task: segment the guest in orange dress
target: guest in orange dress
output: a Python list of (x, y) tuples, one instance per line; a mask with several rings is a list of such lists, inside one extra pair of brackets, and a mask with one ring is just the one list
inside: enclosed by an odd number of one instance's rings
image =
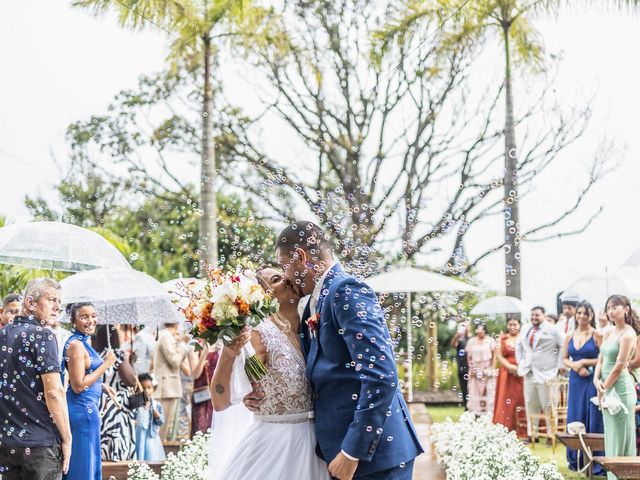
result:
[[(501, 336), (499, 344), (496, 348), (496, 355), (499, 365), (499, 369), (493, 415), (493, 422), (501, 424), (512, 431), (516, 431), (519, 438), (527, 438), (525, 408), (523, 388), (523, 378), (518, 376), (517, 372), (516, 349), (516, 344), (519, 336), (521, 325), (519, 320), (515, 318), (509, 318), (507, 324), (507, 332)], [(517, 428), (517, 419), (522, 418), (521, 427)]]

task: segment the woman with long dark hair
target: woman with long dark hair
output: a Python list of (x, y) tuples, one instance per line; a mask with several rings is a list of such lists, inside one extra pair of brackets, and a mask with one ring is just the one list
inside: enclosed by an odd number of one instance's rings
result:
[[(636, 396), (634, 382), (628, 370), (629, 362), (632, 356), (637, 334), (640, 329), (640, 322), (627, 297), (620, 295), (613, 295), (607, 300), (605, 308), (609, 321), (614, 323), (614, 328), (605, 333), (601, 347), (594, 377), (594, 382), (600, 402), (618, 398), (624, 408), (614, 413), (605, 408), (603, 411), (605, 440), (605, 456), (636, 456), (636, 437), (634, 409), (636, 402)], [(608, 479), (612, 480), (618, 477), (608, 472)]]
[(465, 410), (467, 409), (469, 372), (466, 350), (467, 343), (472, 335), (469, 322), (465, 321), (460, 323), (457, 328), (457, 334), (451, 339), (451, 346), (456, 349), (456, 359), (458, 376), (462, 398), (462, 404)]
[[(588, 433), (602, 433), (604, 429), (602, 414), (590, 399), (597, 395), (593, 380), (595, 367), (598, 359), (601, 336), (596, 329), (595, 322), (595, 311), (590, 303), (583, 301), (576, 306), (575, 321), (576, 326), (572, 334), (567, 336), (565, 340), (563, 354), (563, 364), (570, 370), (569, 377), (567, 423), (580, 422), (584, 424)], [(577, 450), (566, 449), (567, 460), (570, 470), (581, 470), (584, 466), (578, 462)], [(602, 468), (598, 465), (594, 465), (594, 474), (601, 474)], [(595, 451), (594, 455), (601, 455), (601, 453)]]
[(103, 382), (113, 388), (116, 393), (117, 402), (107, 402), (102, 397), (100, 402), (101, 426), (101, 447), (103, 460), (110, 461), (129, 461), (135, 459), (135, 413), (130, 404), (130, 400), (133, 390), (138, 384), (135, 371), (126, 352), (121, 351), (121, 341), (118, 329), (113, 325), (100, 325), (97, 329), (94, 341), (96, 351), (102, 355), (106, 354), (110, 346), (116, 354), (116, 360), (114, 366), (106, 371), (103, 377)]
[(88, 302), (67, 305), (67, 313), (74, 330), (63, 347), (61, 370), (63, 374), (67, 369), (69, 377), (69, 387), (66, 392), (71, 430), (74, 438), (69, 468), (64, 480), (101, 480), (100, 420), (98, 404), (102, 396), (103, 390), (115, 399), (115, 392), (101, 381), (103, 374), (114, 365), (116, 357), (113, 351), (108, 351), (103, 360), (91, 345), (90, 336), (96, 331), (97, 315), (94, 306)]
[[(517, 373), (516, 346), (521, 328), (521, 324), (519, 318), (508, 318), (506, 332), (500, 336), (500, 340), (495, 352), (499, 367), (499, 371), (497, 381), (493, 414), (493, 423), (498, 423), (503, 425), (511, 431), (516, 431), (518, 438), (527, 438), (523, 380)], [(524, 428), (518, 429), (518, 417), (524, 419)]]

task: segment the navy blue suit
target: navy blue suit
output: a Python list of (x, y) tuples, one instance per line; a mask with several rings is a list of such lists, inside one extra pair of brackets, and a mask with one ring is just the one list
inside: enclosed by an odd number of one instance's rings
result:
[[(342, 450), (360, 460), (355, 478), (380, 478), (375, 473), (389, 471), (385, 478), (405, 478), (389, 470), (410, 466), (413, 459), (423, 451), (409, 416), (408, 408), (399, 390), (397, 372), (390, 334), (376, 295), (370, 287), (343, 271), (340, 265), (335, 265), (325, 277), (317, 307), (320, 314), (319, 325), (315, 333), (310, 333), (305, 321), (312, 315), (307, 304), (302, 320), (300, 334), (307, 363), (306, 372), (313, 390), (315, 402), (317, 453), (328, 463)], [(410, 479), (410, 468), (405, 468), (408, 474)]]

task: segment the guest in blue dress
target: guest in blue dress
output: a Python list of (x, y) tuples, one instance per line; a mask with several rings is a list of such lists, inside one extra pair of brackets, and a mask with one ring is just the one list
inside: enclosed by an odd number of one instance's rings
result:
[[(594, 370), (599, 353), (599, 347), (602, 337), (595, 329), (595, 312), (590, 303), (583, 301), (577, 305), (575, 317), (576, 329), (565, 339), (564, 354), (564, 364), (570, 371), (569, 378), (567, 423), (580, 422), (585, 425), (587, 433), (604, 433), (604, 427), (602, 414), (590, 398), (598, 396), (593, 380)], [(583, 468), (585, 464), (584, 456), (578, 457), (578, 452), (567, 448), (567, 461), (570, 469), (575, 471)], [(594, 464), (593, 473), (597, 475), (604, 474), (601, 465)], [(594, 456), (599, 455), (604, 456), (604, 452), (593, 452)]]
[(160, 426), (165, 422), (164, 412), (160, 402), (153, 400), (152, 396), (155, 389), (153, 379), (148, 373), (143, 373), (138, 377), (145, 396), (145, 404), (139, 407), (136, 411), (136, 455), (138, 460), (149, 461), (162, 461), (166, 458), (161, 438), (159, 434)]
[(64, 346), (61, 370), (63, 375), (66, 369), (69, 375), (69, 387), (67, 391), (67, 399), (72, 437), (72, 448), (69, 468), (64, 480), (101, 480), (100, 421), (98, 403), (103, 391), (115, 399), (115, 392), (102, 383), (101, 379), (106, 370), (112, 367), (116, 359), (115, 355), (111, 350), (103, 360), (91, 346), (90, 337), (95, 331), (97, 320), (96, 310), (91, 303), (76, 303), (67, 306), (67, 313), (74, 330)]

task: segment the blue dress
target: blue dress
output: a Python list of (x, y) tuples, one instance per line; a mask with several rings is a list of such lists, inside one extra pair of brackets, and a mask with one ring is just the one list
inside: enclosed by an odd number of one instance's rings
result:
[[(73, 441), (69, 469), (63, 480), (101, 480), (100, 420), (98, 404), (102, 393), (102, 380), (98, 379), (95, 383), (79, 394), (75, 393), (70, 385), (67, 390), (67, 399), (70, 424)], [(86, 374), (93, 372), (103, 363), (102, 359), (89, 343), (89, 336), (74, 332), (67, 341), (63, 349), (62, 372), (66, 369), (67, 348), (72, 340), (80, 340), (89, 354), (91, 362)]]
[[(165, 421), (164, 413), (161, 403), (155, 400), (151, 400), (151, 406), (148, 411), (143, 405), (136, 410), (136, 456), (138, 460), (151, 461), (161, 461), (165, 460), (165, 454), (161, 438), (159, 434), (160, 427)], [(159, 412), (159, 419), (153, 419), (153, 411)]]
[[(591, 398), (596, 396), (597, 392), (593, 382), (593, 368), (590, 368), (590, 375), (586, 377), (581, 377), (575, 371), (571, 370), (569, 376), (568, 404), (567, 423), (580, 422), (585, 425), (587, 433), (604, 433), (603, 417), (597, 406), (591, 402)], [(569, 342), (568, 349), (569, 357), (574, 361), (585, 359), (597, 359), (599, 351), (593, 335), (579, 350), (575, 348), (572, 337)], [(577, 451), (568, 449), (566, 453), (568, 465), (571, 470), (577, 470), (584, 467), (584, 456), (580, 456), (580, 465), (578, 465)], [(596, 475), (604, 474), (602, 467), (595, 463), (592, 471)], [(593, 452), (594, 456), (604, 456), (604, 452)]]

